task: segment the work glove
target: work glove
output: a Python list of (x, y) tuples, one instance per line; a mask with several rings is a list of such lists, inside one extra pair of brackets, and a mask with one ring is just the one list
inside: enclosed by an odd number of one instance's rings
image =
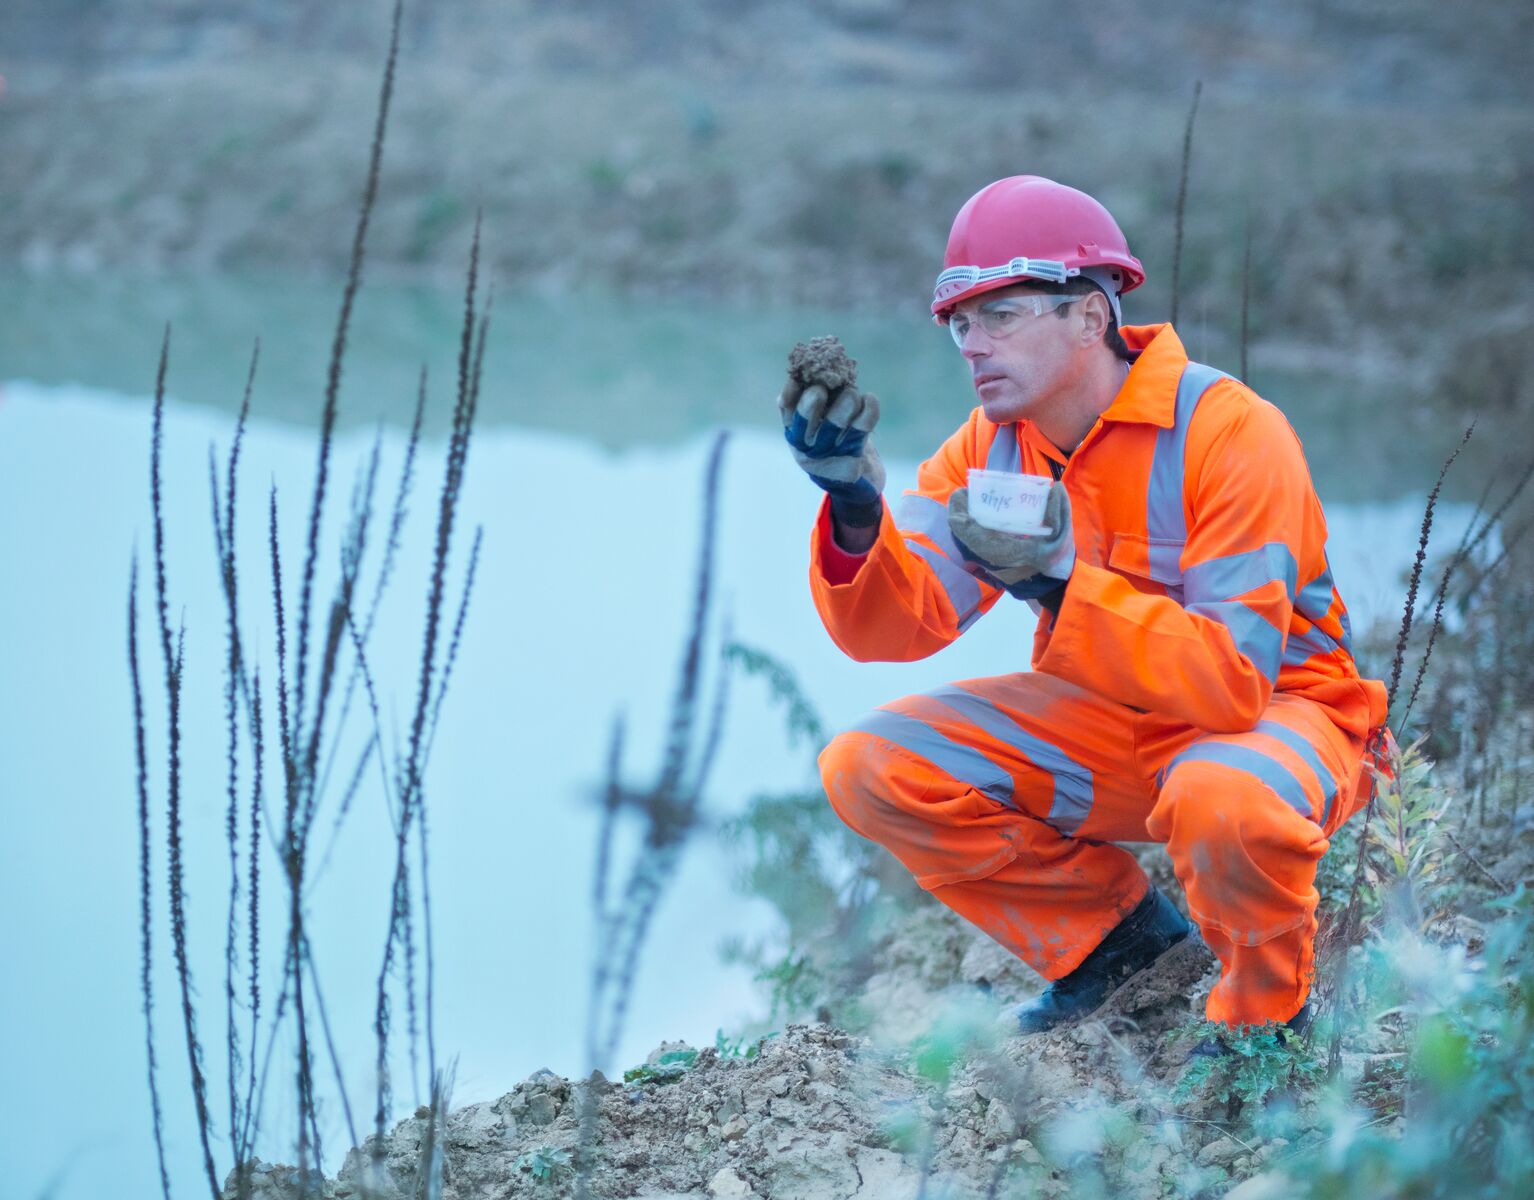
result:
[(948, 499), (949, 528), (962, 554), (1012, 595), (1021, 599), (1038, 599), (1062, 587), (1075, 567), (1075, 552), (1068, 495), (1064, 483), (1055, 480), (1048, 495), (1042, 522), (1050, 532), (1039, 535), (1024, 535), (991, 529), (978, 523), (968, 510), (968, 488), (957, 489)]
[(829, 495), (834, 517), (844, 526), (865, 528), (878, 525), (882, 518), (885, 469), (869, 437), (879, 417), (877, 397), (846, 384), (832, 396), (822, 383), (803, 385), (790, 376), (778, 400), (785, 437), (799, 466)]

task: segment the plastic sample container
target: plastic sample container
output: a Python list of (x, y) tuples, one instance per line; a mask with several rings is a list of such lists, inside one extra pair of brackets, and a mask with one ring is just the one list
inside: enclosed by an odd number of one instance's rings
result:
[(1046, 501), (1052, 482), (1048, 477), (971, 468), (968, 472), (969, 512), (978, 524), (995, 530), (1028, 535), (1044, 535), (1052, 531), (1043, 523)]

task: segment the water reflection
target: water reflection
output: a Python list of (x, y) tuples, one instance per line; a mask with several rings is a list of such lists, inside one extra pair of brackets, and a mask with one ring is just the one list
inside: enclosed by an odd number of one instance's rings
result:
[[(718, 423), (770, 430), (787, 349), (801, 339), (835, 330), (861, 364), (861, 383), (884, 401), (879, 437), (886, 454), (922, 458), (959, 424), (974, 403), (966, 370), (918, 296), (882, 315), (753, 307), (701, 299), (636, 301), (601, 294), (542, 296), (500, 294), (495, 302), (481, 421), (575, 434), (611, 449), (674, 444)], [(244, 273), (201, 277), (0, 277), (0, 378), (78, 384), (138, 395), (152, 384), (156, 350), (166, 320), (175, 328), (171, 390), (185, 403), (235, 411), (254, 336), (264, 344), (256, 410), (270, 421), (307, 425), (315, 422), (336, 314), (337, 289), (331, 277)], [(1387, 500), (1427, 487), (1454, 438), (1429, 412), (1403, 411), (1395, 394), (1324, 369), (1266, 365), (1259, 346), (1253, 352), (1254, 384), (1285, 411), (1304, 441), (1323, 500)], [(436, 382), (432, 429), (445, 430), (456, 363), (462, 299), (456, 286), (373, 280), (362, 290), (355, 315), (341, 409), (342, 426), (408, 423), (422, 362)], [(1240, 353), (1206, 318), (1196, 316), (1182, 332), (1192, 355), (1234, 372)], [(1129, 306), (1129, 320), (1158, 320)]]

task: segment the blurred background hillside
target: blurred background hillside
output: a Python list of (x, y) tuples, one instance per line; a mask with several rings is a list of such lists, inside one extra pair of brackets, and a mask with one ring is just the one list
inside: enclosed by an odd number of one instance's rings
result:
[[(1165, 319), (1182, 130), (1195, 79), (1205, 82), (1193, 153), (1181, 327), (1193, 353), (1228, 362), (1239, 321), (1243, 233), (1251, 226), (1254, 360), (1276, 371), (1321, 371), (1342, 394), (1361, 389), (1406, 409), (1508, 411), (1530, 382), (1526, 345), (1534, 317), (1534, 127), (1525, 57), (1534, 39), (1534, 7), (1511, 0), (1445, 6), (1421, 0), (1324, 0), (1259, 6), (1180, 0), (1147, 10), (1121, 0), (1081, 8), (1031, 0), (964, 12), (911, 0), (706, 0), (654, 6), (595, 0), (440, 0), (408, 7), (398, 103), (369, 261), (409, 279), (458, 271), (475, 209), (483, 208), (496, 279), (543, 296), (609, 292), (905, 314), (919, 322), (953, 211), (981, 183), (1020, 170), (1054, 176), (1098, 195), (1119, 218), (1151, 278), (1128, 305), (1131, 322)], [(388, 12), (383, 0), (329, 7), (281, 0), (11, 0), (0, 9), (0, 261), (49, 277), (118, 267), (137, 273), (242, 269), (333, 270), (344, 262)]]

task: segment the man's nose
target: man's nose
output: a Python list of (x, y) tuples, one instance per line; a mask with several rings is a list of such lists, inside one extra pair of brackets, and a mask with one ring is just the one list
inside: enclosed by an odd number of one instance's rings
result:
[(987, 356), (992, 347), (979, 322), (973, 322), (966, 331), (960, 346), (961, 352), (964, 357), (971, 361)]

